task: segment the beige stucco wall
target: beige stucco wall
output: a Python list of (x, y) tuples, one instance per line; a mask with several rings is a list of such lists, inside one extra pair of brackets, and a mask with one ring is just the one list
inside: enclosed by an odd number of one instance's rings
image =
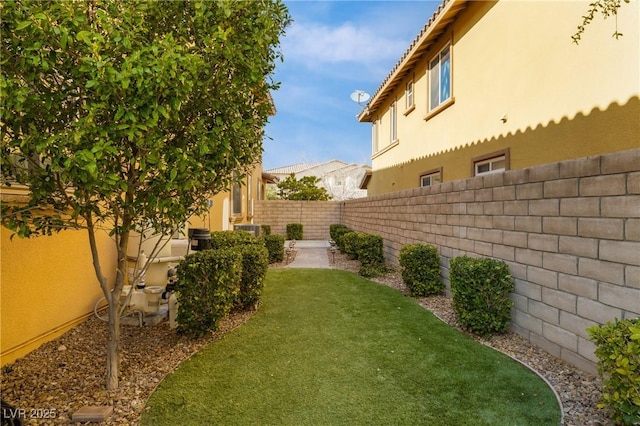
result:
[(252, 171), (245, 177), (241, 186), (241, 213), (233, 215), (232, 206), (233, 200), (231, 191), (220, 192), (211, 198), (212, 205), (207, 214), (200, 216), (194, 216), (189, 219), (187, 227), (194, 228), (206, 228), (215, 231), (233, 230), (235, 224), (241, 224), (252, 223), (254, 216), (255, 204), (257, 200), (264, 196), (265, 192), (265, 185), (262, 179), (262, 166), (259, 164), (252, 168)]
[[(9, 363), (69, 330), (93, 314), (94, 303), (103, 296), (95, 275), (86, 231), (64, 231), (54, 235), (27, 239), (10, 238), (12, 231), (0, 226), (0, 318), (1, 366)], [(242, 213), (234, 217), (231, 213), (231, 195), (227, 191), (213, 197), (213, 205), (208, 215), (191, 218), (187, 227), (204, 227), (216, 231), (233, 228), (233, 223), (251, 223), (251, 200), (256, 200), (264, 191), (261, 175), (261, 166), (257, 165), (242, 187)], [(116, 247), (106, 233), (98, 233), (98, 240), (103, 272), (107, 275), (110, 283), (115, 282), (116, 258)], [(3, 197), (19, 195), (23, 192), (3, 188)]]
[[(376, 172), (455, 150), (462, 153), (466, 147), (480, 147), (475, 151), (489, 153), (497, 146), (482, 146), (498, 139), (500, 147), (510, 147), (512, 137), (525, 133), (532, 135), (545, 133), (531, 131), (551, 127), (562, 133), (564, 124), (577, 120), (581, 126), (569, 126), (572, 138), (532, 139), (513, 153), (511, 169), (637, 147), (640, 133), (637, 117), (640, 89), (639, 4), (636, 0), (622, 6), (616, 25), (624, 35), (617, 40), (611, 36), (617, 21), (597, 19), (588, 27), (579, 45), (573, 44), (571, 37), (588, 7), (588, 1), (503, 1), (497, 2), (470, 2), (450, 27), (415, 66), (414, 71), (396, 87), (394, 94), (375, 114), (378, 119), (378, 143), (382, 152), (372, 156), (373, 174), (369, 194), (418, 186), (418, 176), (413, 176), (409, 184), (399, 177), (393, 188), (388, 177), (375, 180)], [(433, 116), (427, 116), (427, 61), (448, 42), (452, 42), (452, 105)], [(444, 167), (443, 181), (470, 177), (469, 156), (463, 156), (464, 160)], [(388, 105), (395, 99), (398, 106), (398, 141), (390, 147)], [(406, 113), (404, 94), (406, 82), (412, 77), (414, 81), (415, 109)], [(617, 120), (605, 128), (589, 121), (603, 118), (600, 112), (614, 110)], [(607, 138), (593, 137), (596, 126)], [(423, 172), (437, 161), (423, 165)], [(506, 115), (506, 123), (500, 119)]]
[[(63, 231), (55, 235), (26, 239), (10, 238), (12, 232), (0, 226), (1, 250), (0, 275), (0, 306), (1, 364), (5, 365), (24, 355), (44, 343), (60, 335), (92, 315), (94, 304), (102, 295), (94, 270), (86, 231)], [(98, 240), (103, 271), (108, 275), (110, 282), (114, 282), (116, 261), (115, 246), (106, 233), (99, 233)]]

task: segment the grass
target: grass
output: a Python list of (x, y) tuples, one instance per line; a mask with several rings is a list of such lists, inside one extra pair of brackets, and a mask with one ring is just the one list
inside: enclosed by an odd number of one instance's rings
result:
[(437, 319), (411, 299), (390, 288), (372, 282), (348, 272), (335, 270), (283, 269), (269, 271), (262, 306), (249, 322), (202, 350), (165, 379), (148, 402), (141, 425), (351, 425), (355, 424), (398, 425), (557, 425), (560, 421), (560, 410), (553, 393), (540, 378), (513, 360), (476, 342)]

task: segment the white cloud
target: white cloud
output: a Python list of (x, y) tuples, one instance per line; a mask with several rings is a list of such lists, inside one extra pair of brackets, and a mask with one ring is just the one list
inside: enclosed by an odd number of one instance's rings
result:
[(374, 64), (398, 59), (400, 55), (407, 47), (407, 41), (403, 39), (396, 39), (380, 35), (366, 27), (359, 27), (347, 21), (336, 27), (315, 23), (294, 23), (289, 29), (283, 43), (283, 50), (286, 60), (302, 63), (312, 68), (325, 64), (353, 63), (368, 64)]

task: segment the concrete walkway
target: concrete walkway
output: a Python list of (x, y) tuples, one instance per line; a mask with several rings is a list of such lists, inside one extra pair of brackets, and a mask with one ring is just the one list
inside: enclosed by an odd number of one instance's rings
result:
[[(297, 252), (294, 261), (285, 266), (287, 268), (320, 268), (329, 269), (334, 268), (330, 265), (327, 253), (327, 249), (329, 245), (328, 241), (320, 240), (297, 240), (294, 248)], [(289, 248), (289, 241), (285, 241), (285, 248)]]

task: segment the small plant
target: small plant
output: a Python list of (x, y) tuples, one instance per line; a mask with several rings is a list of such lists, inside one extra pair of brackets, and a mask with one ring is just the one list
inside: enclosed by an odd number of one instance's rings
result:
[(640, 318), (628, 320), (616, 320), (601, 326), (592, 326), (587, 329), (591, 340), (595, 343), (596, 347), (595, 353), (598, 358), (598, 371), (603, 381), (602, 403), (598, 404), (598, 408), (608, 408), (611, 418), (616, 425), (640, 425)]
[(400, 252), (399, 260), (403, 281), (408, 288), (412, 296), (426, 296), (441, 293), (444, 289), (444, 284), (440, 276), (440, 261), (438, 252), (436, 248), (430, 245), (424, 244), (412, 244), (403, 246)]
[(223, 249), (201, 251), (186, 256), (184, 260), (178, 266), (177, 272), (180, 278), (175, 286), (179, 305), (177, 320), (178, 324), (178, 331), (196, 337), (201, 336), (212, 330), (216, 330), (220, 320), (229, 313), (239, 294), (242, 270), (242, 256), (236, 247)]
[(282, 262), (284, 259), (284, 252), (285, 238), (280, 235), (265, 235), (263, 239), (268, 252), (268, 262), (273, 263)]
[(513, 291), (515, 283), (510, 274), (508, 266), (505, 262), (492, 259), (478, 259), (465, 256), (452, 259), (450, 265), (450, 277), (453, 305), (454, 310), (461, 326), (478, 335), (486, 337), (496, 333), (503, 333), (508, 330), (513, 303), (509, 298), (509, 294)]
[(303, 225), (299, 223), (291, 223), (286, 225), (286, 229), (287, 239), (290, 240), (302, 240), (303, 238)]
[(271, 226), (269, 225), (261, 225), (261, 234), (262, 236), (271, 235)]

